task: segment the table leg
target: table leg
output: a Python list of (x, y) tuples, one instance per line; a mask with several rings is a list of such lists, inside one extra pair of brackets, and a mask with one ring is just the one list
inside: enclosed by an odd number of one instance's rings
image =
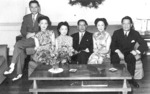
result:
[[(37, 89), (37, 84), (36, 80), (33, 80), (33, 89)], [(33, 94), (38, 94), (38, 92), (33, 92)]]
[(33, 92), (33, 94), (38, 94), (38, 92)]
[(37, 89), (37, 84), (36, 80), (33, 80), (33, 89)]
[[(125, 78), (123, 81), (123, 89), (126, 89), (127, 87), (127, 80)], [(126, 94), (127, 94), (127, 91), (124, 91), (121, 93)]]
[(127, 81), (128, 80), (124, 79), (123, 84), (123, 88), (127, 88)]
[(123, 94), (127, 94), (127, 91), (123, 91)]

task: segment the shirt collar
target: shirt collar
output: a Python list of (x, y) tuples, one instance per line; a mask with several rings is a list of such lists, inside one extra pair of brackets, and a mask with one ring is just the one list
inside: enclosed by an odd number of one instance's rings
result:
[(123, 31), (125, 32), (123, 33), (128, 35), (130, 31)]
[(34, 16), (34, 19), (36, 19), (38, 14), (37, 12), (35, 15), (32, 14), (32, 18)]
[(84, 36), (85, 32), (79, 32), (80, 36), (82, 33)]

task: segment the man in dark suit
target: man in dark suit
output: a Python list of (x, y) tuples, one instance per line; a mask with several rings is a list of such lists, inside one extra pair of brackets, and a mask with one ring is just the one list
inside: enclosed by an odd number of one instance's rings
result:
[(32, 14), (25, 15), (23, 18), (23, 20), (21, 28), (21, 33), (23, 37), (22, 39), (17, 42), (16, 43), (14, 47), (14, 50), (12, 60), (10, 65), (10, 69), (9, 70), (4, 72), (5, 75), (10, 74), (14, 71), (15, 65), (16, 65), (17, 76), (12, 79), (14, 81), (22, 77), (22, 72), (24, 65), (24, 61), (26, 57), (25, 50), (26, 48), (30, 47), (34, 47), (35, 45), (34, 39), (30, 37), (33, 37), (39, 30), (38, 23), (37, 21), (38, 17), (43, 16), (39, 13), (40, 9), (40, 6), (38, 1), (34, 0), (32, 1), (30, 1), (29, 4), (30, 9), (31, 13)]
[[(142, 38), (139, 33), (140, 32), (135, 31), (133, 26), (133, 22), (131, 18), (128, 16), (127, 16), (123, 18), (121, 22), (122, 22), (122, 29), (116, 30), (113, 35), (112, 37), (111, 50), (111, 63), (114, 64), (119, 64), (121, 59), (124, 59), (127, 64), (127, 68), (130, 74), (134, 77), (135, 69), (136, 58), (134, 57), (138, 54), (141, 55), (145, 54), (144, 53), (148, 48), (146, 42)], [(139, 87), (138, 83), (133, 79), (128, 82), (134, 85), (132, 86)], [(139, 45), (138, 49), (136, 50), (135, 51), (134, 47), (137, 42)]]
[(92, 33), (90, 33), (87, 31), (86, 30), (88, 25), (86, 21), (87, 20), (82, 19), (78, 21), (77, 25), (79, 32), (72, 35), (73, 39), (73, 47), (78, 53), (77, 55), (73, 56), (72, 60), (73, 58), (73, 62), (74, 61), (79, 64), (87, 64), (88, 59), (91, 54), (93, 51), (93, 46)]

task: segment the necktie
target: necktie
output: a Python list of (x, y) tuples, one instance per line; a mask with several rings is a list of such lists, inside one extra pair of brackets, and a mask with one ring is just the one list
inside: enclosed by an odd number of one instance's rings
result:
[(126, 37), (128, 37), (128, 34), (127, 36), (128, 32), (127, 30), (124, 35)]
[(81, 33), (80, 39), (79, 43), (80, 43), (84, 35), (82, 31)]
[(32, 15), (33, 26), (34, 26), (35, 20), (35, 15)]

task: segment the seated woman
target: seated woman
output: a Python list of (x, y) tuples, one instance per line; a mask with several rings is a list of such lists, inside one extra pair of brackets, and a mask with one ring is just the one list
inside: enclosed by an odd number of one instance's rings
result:
[[(69, 24), (66, 22), (60, 22), (57, 27), (58, 35), (58, 37), (56, 39), (56, 48), (57, 52), (61, 47), (62, 50), (63, 47), (67, 47), (68, 48), (67, 50), (68, 54), (69, 52), (71, 57), (73, 51), (74, 51), (72, 46), (73, 44), (73, 40), (71, 36), (69, 36)], [(65, 59), (61, 62), (64, 63), (66, 62), (66, 59)]]
[(42, 32), (37, 33), (34, 37), (35, 42), (36, 46), (35, 48), (36, 52), (33, 56), (33, 60), (38, 63), (47, 63), (46, 59), (45, 61), (46, 56), (47, 56), (52, 52), (50, 51), (54, 51), (55, 49), (55, 35), (53, 31), (51, 30), (49, 30), (50, 22), (49, 18), (45, 16), (46, 17), (40, 17), (39, 19), (39, 23), (40, 31)]
[[(53, 44), (55, 39), (55, 37), (53, 31), (50, 31), (48, 30), (50, 25), (51, 25), (51, 23), (48, 17), (46, 16), (42, 16), (38, 18), (38, 22), (39, 26), (41, 32), (37, 33), (34, 37), (31, 38), (34, 38), (36, 47), (35, 48), (37, 51), (35, 57), (36, 57), (40, 56), (37, 54), (39, 49), (48, 49), (49, 46), (50, 48), (50, 44)], [(9, 70), (4, 72), (4, 76), (5, 75), (11, 74), (14, 70), (15, 68), (15, 64), (16, 66), (17, 76), (12, 79), (12, 81), (14, 81), (20, 79), (22, 77), (22, 73), (24, 65), (24, 61), (18, 63), (17, 61), (15, 62), (13, 62), (15, 60), (20, 56), (22, 56), (22, 58), (26, 56), (27, 55), (23, 55), (25, 54), (21, 52), (20, 53), (19, 55), (16, 59), (13, 55), (12, 63), (10, 64), (10, 68)], [(20, 58), (19, 60), (21, 60)]]
[(93, 34), (93, 47), (94, 45), (93, 50), (93, 52), (89, 58), (88, 63), (89, 64), (102, 64), (103, 62), (103, 60), (109, 52), (110, 48), (111, 41), (111, 37), (110, 35), (106, 30), (106, 29), (108, 25), (107, 20), (104, 18), (97, 18), (95, 21), (95, 26), (97, 27), (98, 31)]

